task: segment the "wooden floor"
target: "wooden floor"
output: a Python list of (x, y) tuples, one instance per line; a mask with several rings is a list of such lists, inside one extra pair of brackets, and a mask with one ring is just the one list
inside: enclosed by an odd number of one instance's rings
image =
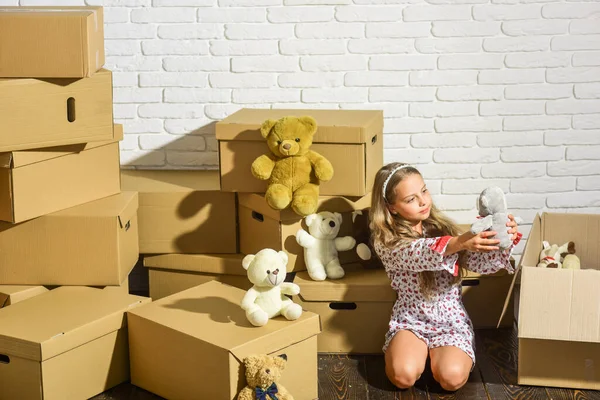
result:
[[(516, 385), (517, 346), (516, 329), (502, 329), (498, 330), (476, 330), (477, 364), (467, 384), (459, 392), (451, 393), (444, 392), (432, 378), (429, 368), (412, 389), (402, 391), (396, 390), (385, 377), (383, 356), (346, 356), (323, 354), (319, 355), (319, 400), (360, 400), (425, 399), (432, 400), (437, 399), (490, 399), (494, 400), (505, 399), (534, 400), (550, 399), (557, 400), (600, 400), (600, 391), (587, 391), (521, 386)], [(126, 383), (93, 398), (95, 400), (155, 400), (161, 398), (136, 387)]]

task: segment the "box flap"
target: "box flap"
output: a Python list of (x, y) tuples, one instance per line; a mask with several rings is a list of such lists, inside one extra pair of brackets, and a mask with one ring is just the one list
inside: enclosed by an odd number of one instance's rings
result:
[(320, 333), (320, 321), (318, 315), (307, 311), (296, 321), (289, 321), (280, 316), (272, 319), (263, 327), (254, 327), (248, 321), (240, 304), (246, 291), (217, 281), (212, 281), (161, 299), (128, 312), (178, 331), (202, 341), (206, 342), (230, 352), (239, 359), (250, 353), (270, 353)]
[(101, 7), (97, 6), (4, 6), (0, 8), (0, 17), (5, 16), (15, 16), (19, 14), (30, 16), (33, 13), (41, 15), (46, 14), (57, 14), (71, 16), (79, 16), (87, 18), (90, 15), (92, 15), (98, 11)]
[(117, 142), (123, 139), (123, 130), (122, 125), (116, 124), (113, 126), (114, 134), (114, 139), (107, 141), (90, 142), (86, 143), (52, 147), (38, 149), (24, 150), (0, 153), (0, 167), (5, 168), (17, 168), (51, 159), (57, 158), (103, 146)]
[[(297, 214), (290, 208), (280, 211), (272, 209), (267, 203), (263, 195), (254, 193), (238, 193), (238, 197), (239, 205), (247, 208), (273, 219), (281, 221), (297, 221), (303, 218)], [(371, 206), (371, 194), (360, 197), (326, 196), (319, 196), (317, 212), (326, 211), (343, 213), (358, 210), (363, 210)]]
[(220, 179), (218, 170), (131, 170), (121, 169), (122, 190), (129, 190), (144, 193), (171, 192), (208, 191), (220, 191)]
[(149, 302), (149, 298), (126, 294), (121, 291), (109, 291), (95, 288), (78, 286), (64, 286), (0, 310), (0, 353), (37, 361), (43, 361), (121, 328), (126, 322), (124, 312), (141, 304)]
[(390, 281), (386, 273), (383, 269), (366, 270), (359, 264), (349, 264), (343, 266), (346, 271), (346, 275), (341, 279), (335, 280), (315, 281), (311, 279), (306, 271), (298, 272), (293, 281), (300, 286), (300, 292), (299, 296), (305, 301), (336, 302), (394, 302), (397, 298), (396, 292), (391, 288)]
[(189, 271), (214, 274), (239, 275), (247, 275), (246, 271), (242, 266), (242, 260), (245, 255), (241, 254), (163, 254), (165, 255), (149, 256), (144, 257), (143, 266), (150, 268), (155, 268), (182, 271)]
[(542, 233), (542, 221), (540, 215), (537, 213), (533, 220), (533, 223), (526, 242), (523, 253), (513, 275), (513, 279), (506, 297), (502, 312), (498, 321), (497, 327), (499, 327), (510, 303), (510, 300), (513, 295), (514, 288), (523, 265), (537, 265), (541, 249)]
[(301, 109), (261, 109), (243, 108), (224, 119), (216, 123), (216, 139), (221, 140), (241, 140), (264, 141), (260, 133), (260, 126), (266, 119), (278, 119), (285, 116), (311, 116), (316, 120), (318, 128), (312, 143), (365, 143), (371, 141), (372, 128), (383, 120), (383, 110), (343, 110), (337, 109), (333, 110)]
[(49, 290), (43, 286), (28, 286), (6, 285), (0, 285), (0, 308), (7, 305), (14, 304), (21, 301), (34, 296), (44, 293)]

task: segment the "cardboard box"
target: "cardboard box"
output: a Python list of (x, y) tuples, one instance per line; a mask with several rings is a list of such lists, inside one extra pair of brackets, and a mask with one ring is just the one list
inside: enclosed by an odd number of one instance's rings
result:
[(226, 191), (262, 193), (266, 192), (267, 182), (255, 178), (251, 173), (251, 164), (260, 155), (270, 153), (265, 140), (260, 133), (260, 126), (266, 119), (278, 119), (285, 116), (312, 116), (317, 121), (318, 129), (314, 137), (311, 149), (326, 157), (333, 165), (334, 175), (331, 180), (320, 185), (320, 195), (329, 196), (363, 196), (371, 191), (376, 172), (383, 166), (383, 112), (379, 110), (316, 110), (268, 109), (243, 109), (216, 123), (216, 137), (219, 143), (219, 157), (221, 177), (221, 190)]
[(149, 302), (149, 298), (85, 287), (61, 287), (0, 310), (0, 382), (0, 397), (4, 399), (33, 399), (45, 400), (75, 398), (89, 398), (129, 379), (129, 368), (127, 334), (125, 311)]
[(300, 295), (293, 296), (293, 300), (301, 305), (303, 309), (313, 312), (321, 317), (322, 331), (317, 338), (319, 353), (381, 354), (389, 324), (392, 309), (397, 297), (396, 293), (391, 287), (389, 279), (384, 270), (365, 270), (359, 265), (354, 264), (345, 266), (346, 274), (341, 280), (312, 281), (307, 272), (298, 272), (293, 281), (300, 286)]
[[(518, 327), (519, 354), (518, 369), (518, 384), (529, 385), (599, 390), (600, 386), (600, 375), (596, 366), (600, 365), (600, 282), (600, 247), (598, 243), (600, 235), (600, 214), (543, 213), (535, 218), (520, 262), (521, 280)], [(571, 240), (575, 243), (576, 254), (581, 260), (581, 270), (536, 268), (544, 240), (552, 244), (562, 244)]]
[[(272, 209), (261, 194), (238, 193), (239, 234), (240, 252), (244, 254), (255, 254), (263, 248), (271, 248), (278, 251), (283, 250), (288, 254), (288, 272), (306, 270), (304, 259), (304, 248), (297, 243), (295, 236), (299, 228), (308, 229), (302, 217), (289, 208), (281, 211)], [(356, 210), (362, 210), (370, 206), (371, 197), (368, 195), (361, 197), (320, 196), (319, 201), (318, 212), (324, 211), (337, 212), (343, 214), (343, 220), (338, 237), (353, 235), (353, 229), (352, 212)], [(341, 251), (337, 253), (342, 265), (360, 261), (355, 249), (347, 251)]]
[(49, 285), (74, 285), (97, 286), (120, 285), (129, 274), (139, 257), (137, 227), (138, 196), (136, 192), (123, 192), (119, 194), (47, 215), (19, 224), (0, 223), (0, 284)]
[(48, 7), (28, 6), (26, 7), (0, 7), (0, 77), (27, 78), (74, 78), (89, 77), (101, 68), (105, 64), (103, 7), (62, 7), (54, 6)]
[(138, 191), (140, 206), (138, 212), (139, 226), (140, 254), (151, 254), (179, 253), (186, 254), (213, 253), (237, 253), (237, 222), (235, 193), (221, 192), (219, 188), (219, 171), (149, 170), (122, 170), (122, 190)]
[(150, 296), (154, 301), (210, 281), (215, 280), (247, 291), (252, 285), (247, 276), (247, 272), (242, 265), (242, 260), (244, 256), (240, 254), (226, 255), (209, 254), (201, 255), (175, 254), (160, 255), (144, 257), (143, 263), (149, 272), (149, 286)]
[[(513, 279), (513, 275), (509, 274), (506, 270), (502, 270), (492, 275), (481, 275), (470, 271), (466, 272), (462, 282), (462, 299), (466, 310), (473, 324), (475, 329), (485, 328), (512, 327), (514, 323), (514, 301), (511, 296), (507, 312), (503, 314), (503, 308), (505, 304), (506, 294), (509, 290)], [(502, 314), (502, 317), (499, 324), (499, 318)]]
[(215, 281), (211, 281), (128, 312), (131, 376), (131, 383), (165, 398), (176, 399), (188, 398), (233, 400), (246, 384), (242, 359), (253, 354), (287, 355), (288, 361), (280, 382), (297, 399), (316, 399), (318, 395), (317, 380), (318, 367), (317, 358), (317, 336), (320, 330), (319, 315), (306, 311), (297, 321), (287, 321), (283, 316), (272, 319), (263, 327), (254, 327), (246, 320), (245, 311), (239, 306), (246, 291)]
[(0, 220), (17, 223), (119, 193), (120, 189), (120, 168), (119, 141), (123, 138), (122, 125), (115, 125), (116, 137), (113, 141), (96, 142), (41, 149), (0, 153)]
[(38, 295), (44, 293), (49, 290), (43, 286), (20, 286), (4, 285), (0, 285), (0, 308), (6, 307), (27, 299)]
[(113, 123), (112, 72), (102, 69), (90, 78), (74, 79), (0, 79), (0, 119), (2, 126), (0, 133), (0, 152), (41, 148), (99, 141), (114, 140)]

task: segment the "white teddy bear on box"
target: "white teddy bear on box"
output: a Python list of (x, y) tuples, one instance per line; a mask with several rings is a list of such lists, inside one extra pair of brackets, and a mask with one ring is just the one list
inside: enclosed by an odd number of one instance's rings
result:
[(285, 282), (288, 257), (286, 253), (282, 251), (278, 252), (272, 249), (262, 249), (255, 255), (250, 254), (245, 256), (242, 261), (243, 268), (247, 270), (248, 279), (255, 285), (247, 291), (241, 303), (241, 307), (246, 311), (246, 317), (253, 326), (265, 326), (269, 319), (281, 315), (290, 320), (298, 319), (302, 313), (302, 307), (284, 295), (297, 295), (300, 291), (299, 286), (293, 283)]
[(341, 213), (323, 212), (315, 214), (311, 214), (305, 217), (305, 221), (309, 229), (309, 233), (302, 229), (297, 232), (296, 237), (298, 244), (304, 248), (305, 263), (310, 277), (316, 281), (322, 281), (327, 278), (334, 279), (341, 279), (345, 274), (345, 270), (341, 267), (338, 255), (338, 251), (343, 251), (350, 250), (355, 246), (356, 242), (354, 238), (350, 236), (342, 237), (337, 237), (343, 219)]

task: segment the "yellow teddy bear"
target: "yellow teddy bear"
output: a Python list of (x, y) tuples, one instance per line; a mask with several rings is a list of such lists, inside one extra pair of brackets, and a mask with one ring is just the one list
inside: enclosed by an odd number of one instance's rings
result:
[(251, 168), (252, 173), (256, 178), (269, 181), (265, 196), (267, 202), (273, 209), (282, 210), (290, 205), (297, 214), (305, 216), (316, 212), (319, 195), (319, 182), (328, 181), (333, 177), (333, 168), (331, 164), (326, 158), (310, 149), (314, 135), (317, 129), (317, 124), (313, 117), (307, 116), (298, 117), (292, 116), (286, 116), (277, 120), (267, 119), (261, 126), (261, 134), (266, 140), (271, 153), (262, 155), (253, 162)]

